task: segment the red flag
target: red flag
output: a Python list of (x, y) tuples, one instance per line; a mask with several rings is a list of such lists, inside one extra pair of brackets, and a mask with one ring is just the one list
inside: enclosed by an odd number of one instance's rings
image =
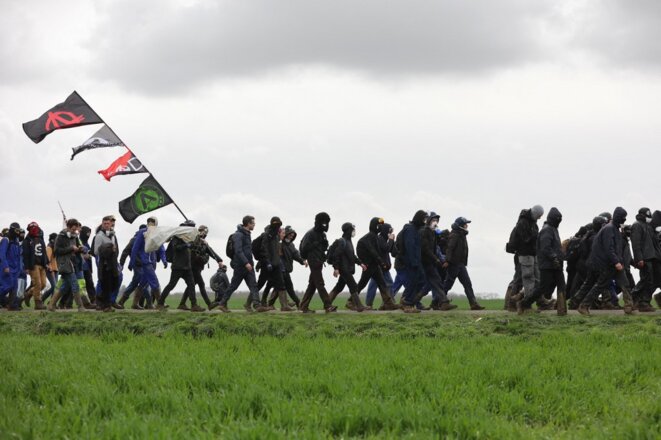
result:
[(140, 161), (135, 157), (131, 151), (128, 152), (113, 162), (107, 169), (98, 171), (107, 181), (110, 181), (113, 176), (120, 175), (124, 175), (142, 173), (146, 173), (147, 171)]

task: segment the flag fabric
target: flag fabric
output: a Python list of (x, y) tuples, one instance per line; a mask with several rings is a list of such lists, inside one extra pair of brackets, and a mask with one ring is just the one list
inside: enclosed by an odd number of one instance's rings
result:
[(148, 226), (147, 231), (145, 234), (145, 252), (156, 252), (161, 246), (174, 237), (178, 237), (187, 243), (191, 243), (198, 237), (199, 233), (198, 229), (194, 227), (186, 227)]
[(104, 122), (84, 101), (75, 90), (64, 102), (56, 105), (37, 119), (24, 123), (23, 128), (25, 133), (33, 142), (38, 143), (42, 141), (47, 135), (56, 130)]
[(125, 175), (143, 173), (148, 172), (139, 159), (135, 157), (131, 151), (130, 150), (112, 163), (107, 169), (98, 171), (107, 181), (110, 181), (112, 177), (119, 175)]
[(158, 182), (150, 175), (141, 184), (139, 188), (129, 197), (119, 202), (119, 212), (123, 219), (129, 223), (133, 223), (134, 220), (141, 215), (158, 209), (174, 202), (167, 194)]
[(76, 155), (84, 151), (92, 149), (125, 146), (117, 136), (105, 125), (100, 129), (90, 138), (81, 145), (77, 147), (72, 148), (73, 154), (72, 152), (71, 160), (73, 160)]

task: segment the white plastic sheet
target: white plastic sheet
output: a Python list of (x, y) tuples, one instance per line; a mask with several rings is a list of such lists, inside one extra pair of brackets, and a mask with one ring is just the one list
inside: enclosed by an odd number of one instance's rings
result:
[(158, 250), (160, 246), (167, 242), (176, 236), (178, 237), (187, 243), (193, 242), (199, 235), (197, 228), (191, 227), (185, 227), (179, 226), (175, 227), (159, 226), (149, 226), (145, 238), (145, 248), (146, 252), (154, 252)]

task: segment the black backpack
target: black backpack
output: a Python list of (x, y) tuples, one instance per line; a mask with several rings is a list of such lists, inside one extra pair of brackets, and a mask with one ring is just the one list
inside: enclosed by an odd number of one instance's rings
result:
[(509, 240), (506, 244), (505, 249), (507, 253), (514, 254), (518, 251), (518, 244), (516, 239), (516, 235), (517, 227), (515, 226), (512, 230), (510, 234)]
[(340, 238), (334, 241), (330, 246), (328, 250), (327, 257), (327, 263), (331, 265), (333, 265), (337, 263), (335, 260), (336, 255), (338, 250), (338, 248), (343, 241), (343, 240), (344, 239)]
[(233, 259), (235, 254), (233, 239), (234, 234), (231, 234), (228, 238), (226, 246), (226, 255), (231, 259)]
[(252, 251), (253, 255), (256, 260), (261, 261), (265, 259), (265, 257), (262, 252), (262, 244), (264, 237), (264, 235), (267, 233), (263, 233), (252, 241), (251, 246)]
[(172, 263), (173, 261), (174, 253), (174, 249), (172, 243), (172, 241), (171, 240), (168, 244), (168, 245), (165, 252), (166, 257), (166, 261), (169, 263)]

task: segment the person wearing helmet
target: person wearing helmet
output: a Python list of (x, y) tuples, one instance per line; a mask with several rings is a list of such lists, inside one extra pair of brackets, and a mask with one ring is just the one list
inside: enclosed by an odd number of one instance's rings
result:
[(467, 245), (468, 225), (472, 222), (464, 217), (458, 217), (451, 226), (451, 230), (446, 251), (447, 271), (447, 277), (444, 284), (444, 291), (449, 292), (457, 278), (462, 285), (469, 302), (471, 310), (483, 310), (484, 308), (478, 303), (473, 290), (471, 280), (467, 270), (468, 256), (468, 243)]
[(25, 301), (28, 306), (30, 298), (34, 298), (35, 302), (35, 310), (45, 310), (46, 308), (43, 304), (41, 296), (41, 292), (46, 286), (47, 281), (46, 270), (48, 263), (46, 247), (43, 237), (42, 230), (36, 222), (31, 222), (27, 227), (28, 234), (22, 245), (23, 262), (25, 270), (27, 270), (30, 276), (32, 287), (26, 292)]
[[(190, 298), (192, 305), (190, 309), (193, 312), (202, 312), (206, 310), (199, 306), (195, 294), (195, 285), (191, 265), (191, 243), (188, 243), (176, 236), (171, 239), (169, 246), (172, 246), (172, 252), (171, 277), (169, 283), (164, 289), (158, 301), (157, 309), (162, 310), (168, 308), (165, 304), (168, 295), (176, 286), (180, 279), (184, 279), (186, 286), (185, 294)], [(195, 228), (196, 224), (191, 220), (187, 220), (179, 226), (183, 227)], [(137, 238), (133, 248), (137, 252), (139, 248)]]

